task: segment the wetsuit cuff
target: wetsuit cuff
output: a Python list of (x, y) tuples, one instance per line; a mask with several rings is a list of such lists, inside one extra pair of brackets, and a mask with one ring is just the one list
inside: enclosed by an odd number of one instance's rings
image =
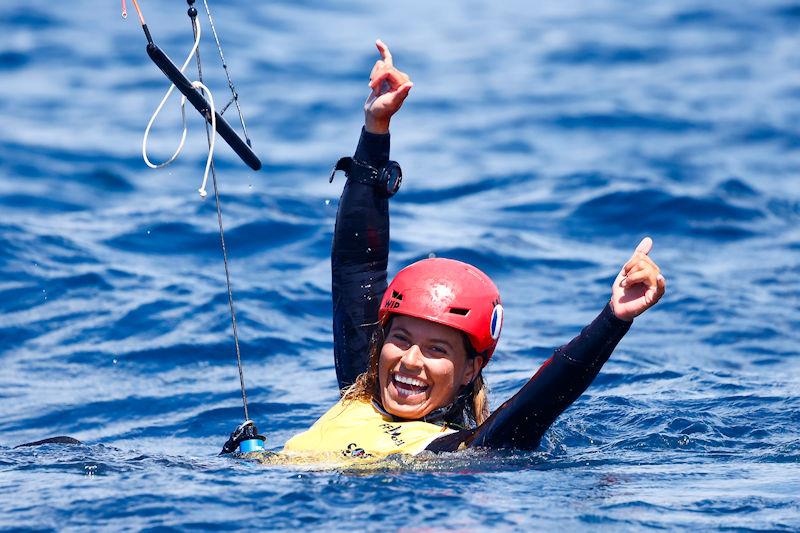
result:
[(607, 303), (600, 315), (599, 314), (598, 319), (602, 319), (607, 322), (611, 328), (621, 330), (623, 336), (629, 329), (633, 322), (620, 319), (614, 313), (610, 303)]
[(390, 134), (374, 134), (367, 131), (362, 126), (361, 136), (357, 148), (355, 152), (354, 159), (368, 164), (379, 169), (389, 160), (390, 144)]

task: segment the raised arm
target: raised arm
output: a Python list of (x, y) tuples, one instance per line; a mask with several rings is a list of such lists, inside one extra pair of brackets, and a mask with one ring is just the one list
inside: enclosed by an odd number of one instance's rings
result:
[(601, 313), (569, 343), (557, 349), (520, 391), (502, 405), (478, 428), (459, 432), (437, 439), (427, 449), (433, 451), (451, 451), (463, 446), (473, 447), (535, 449), (545, 432), (560, 414), (568, 407), (588, 388), (629, 328), (634, 318), (656, 303), (664, 293), (665, 281), (656, 264), (648, 256), (653, 241), (646, 237), (638, 246), (632, 257), (619, 273), (613, 285), (611, 300)]
[[(357, 376), (367, 368), (369, 341), (377, 325), (378, 309), (382, 295), (387, 286), (387, 272), (389, 237), (388, 199), (380, 194), (374, 187), (348, 179), (341, 196), (336, 221), (331, 254), (334, 346), (335, 364), (339, 388), (343, 389), (352, 384)], [(364, 130), (354, 157), (364, 161), (377, 168), (388, 160), (389, 144), (389, 135), (374, 135)]]
[[(352, 178), (349, 173), (339, 204), (331, 252), (334, 349), (336, 374), (340, 390), (352, 384), (358, 375), (367, 370), (369, 341), (377, 326), (379, 303), (387, 285), (387, 269), (389, 246), (389, 225), (388, 198), (384, 189)], [(370, 76), (371, 92), (365, 103), (365, 123), (353, 161), (362, 168), (381, 169), (389, 160), (389, 123), (392, 116), (400, 108), (412, 85), (408, 77), (393, 67), (391, 54), (385, 44), (378, 40), (376, 44), (382, 56), (376, 63)]]

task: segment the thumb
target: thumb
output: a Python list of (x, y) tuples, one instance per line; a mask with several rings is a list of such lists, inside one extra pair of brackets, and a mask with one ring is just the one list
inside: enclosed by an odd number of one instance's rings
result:
[(410, 82), (406, 82), (406, 83), (395, 91), (392, 97), (392, 100), (395, 105), (401, 105), (408, 95), (414, 84)]
[(637, 252), (641, 252), (646, 255), (651, 251), (653, 244), (653, 240), (649, 237), (645, 237), (638, 245), (635, 250), (634, 254)]

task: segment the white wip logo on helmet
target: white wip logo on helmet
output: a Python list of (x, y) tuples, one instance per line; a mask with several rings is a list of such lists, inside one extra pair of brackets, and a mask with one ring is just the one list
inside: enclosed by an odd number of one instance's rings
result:
[(496, 304), (493, 310), (490, 325), (490, 334), (492, 339), (496, 341), (499, 338), (502, 326), (503, 320), (503, 308), (501, 304)]

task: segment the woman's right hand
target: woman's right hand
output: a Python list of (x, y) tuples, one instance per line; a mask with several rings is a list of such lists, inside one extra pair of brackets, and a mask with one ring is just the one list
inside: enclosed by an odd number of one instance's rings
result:
[(389, 123), (392, 116), (399, 110), (413, 85), (408, 75), (400, 71), (393, 66), (392, 56), (388, 48), (381, 40), (377, 40), (376, 45), (381, 55), (381, 59), (376, 62), (371, 72), (369, 86), (372, 91), (364, 104), (365, 118), (365, 127), (368, 132), (378, 134), (386, 134), (389, 130)]

